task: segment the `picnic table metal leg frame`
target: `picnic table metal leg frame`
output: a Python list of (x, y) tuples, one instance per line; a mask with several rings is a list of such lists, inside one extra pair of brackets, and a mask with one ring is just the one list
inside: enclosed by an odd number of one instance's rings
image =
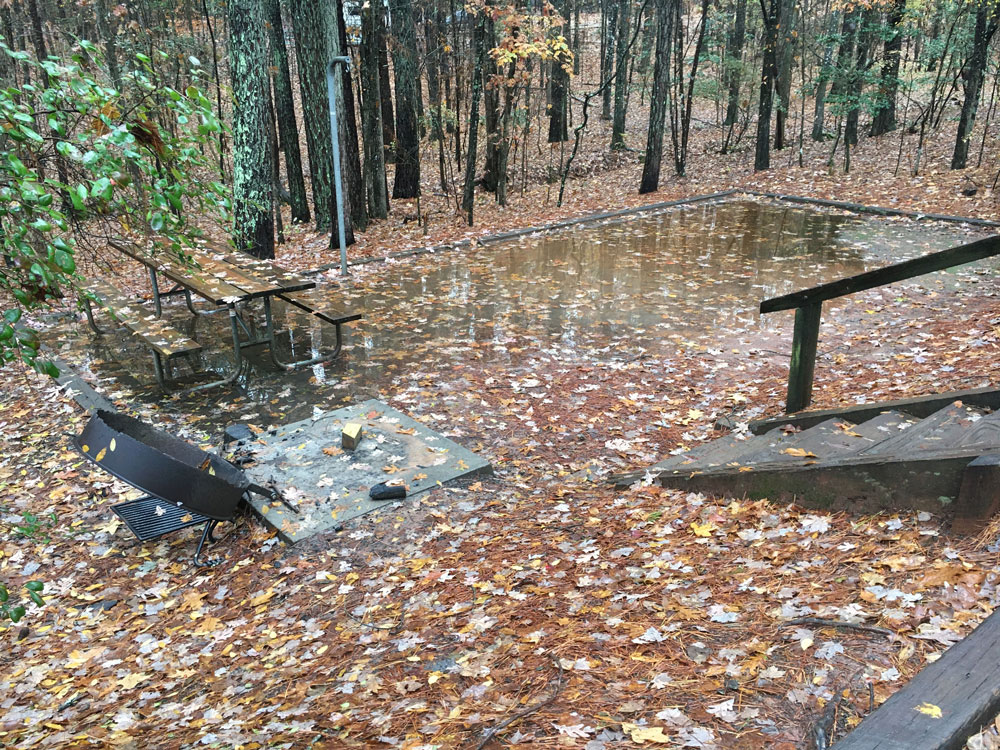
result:
[(89, 324), (94, 331), (96, 333), (100, 335), (106, 333), (106, 330), (100, 328), (95, 322), (92, 307), (92, 302), (89, 297), (84, 297), (85, 313)]
[(165, 392), (181, 394), (205, 390), (230, 384), (240, 376), (244, 366), (244, 361), (242, 355), (242, 349), (245, 345), (240, 342), (237, 322), (239, 318), (234, 305), (229, 305), (231, 328), (235, 361), (234, 368), (230, 374), (218, 380), (193, 386), (188, 388), (173, 390), (168, 384), (163, 360), (159, 352), (153, 350), (154, 364), (154, 369), (158, 383)]
[(274, 330), (269, 297), (265, 299), (265, 316), (270, 344), (270, 356), (273, 363), (279, 368), (286, 371), (301, 367), (309, 366), (326, 362), (337, 357), (342, 349), (342, 331), (340, 323), (334, 324), (336, 332), (336, 345), (332, 351), (318, 354), (314, 357), (308, 359), (287, 363), (281, 361), (276, 354), (274, 344)]
[(160, 295), (156, 274), (156, 270), (149, 266), (148, 269), (153, 295), (155, 314), (156, 318), (160, 318), (162, 316), (161, 293)]

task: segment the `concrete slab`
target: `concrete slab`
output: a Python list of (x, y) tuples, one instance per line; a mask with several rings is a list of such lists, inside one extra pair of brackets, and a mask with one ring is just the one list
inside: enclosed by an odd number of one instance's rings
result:
[[(287, 543), (294, 544), (387, 504), (369, 499), (369, 488), (381, 482), (405, 485), (408, 498), (459, 478), (493, 473), (489, 462), (382, 402), (372, 399), (231, 443), (224, 454), (232, 460), (253, 460), (242, 467), (253, 483), (276, 488), (297, 507), (299, 512), (251, 493), (251, 503), (255, 511)], [(365, 433), (354, 452), (342, 449), (341, 432), (346, 422), (361, 422)]]

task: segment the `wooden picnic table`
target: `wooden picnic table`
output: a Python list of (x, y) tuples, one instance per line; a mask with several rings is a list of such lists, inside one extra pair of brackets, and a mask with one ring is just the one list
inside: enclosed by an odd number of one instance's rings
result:
[[(195, 309), (191, 294), (196, 295), (229, 314), (235, 361), (234, 371), (220, 380), (197, 386), (201, 389), (229, 383), (236, 379), (244, 368), (243, 349), (266, 345), (272, 362), (279, 368), (284, 370), (316, 364), (331, 359), (339, 354), (342, 343), (341, 324), (360, 318), (360, 314), (332, 314), (327, 311), (318, 311), (294, 294), (316, 287), (314, 280), (266, 261), (230, 251), (197, 250), (190, 253), (191, 264), (186, 264), (166, 253), (154, 254), (133, 244), (111, 241), (110, 245), (123, 254), (141, 263), (148, 269), (157, 320), (162, 314), (162, 298), (182, 293), (191, 313), (197, 315), (214, 312)], [(281, 362), (275, 350), (275, 327), (271, 305), (273, 297), (278, 297), (315, 315), (336, 328), (336, 345), (333, 351), (292, 362)], [(249, 313), (249, 302), (259, 299), (263, 302), (264, 325), (256, 325)], [(175, 284), (173, 289), (161, 293), (158, 274)]]

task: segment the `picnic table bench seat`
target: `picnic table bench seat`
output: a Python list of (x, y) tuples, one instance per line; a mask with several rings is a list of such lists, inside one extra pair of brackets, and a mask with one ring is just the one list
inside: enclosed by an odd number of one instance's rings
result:
[(188, 355), (201, 351), (201, 345), (144, 309), (135, 301), (109, 282), (101, 279), (91, 279), (79, 288), (90, 296), (84, 296), (88, 320), (95, 331), (101, 331), (94, 321), (91, 303), (93, 298), (103, 307), (112, 313), (113, 317), (137, 336), (152, 350), (157, 379), (163, 387), (165, 377), (163, 363), (177, 357)]

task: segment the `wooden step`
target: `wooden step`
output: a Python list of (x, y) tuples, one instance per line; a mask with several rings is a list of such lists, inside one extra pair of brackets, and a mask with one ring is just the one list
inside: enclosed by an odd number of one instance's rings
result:
[(952, 452), (957, 449), (959, 443), (966, 433), (983, 415), (983, 410), (955, 402), (898, 434), (859, 452), (859, 457), (886, 457), (893, 456), (908, 457), (922, 454)]
[(172, 327), (153, 313), (143, 309), (138, 302), (130, 299), (122, 292), (107, 281), (100, 279), (92, 279), (80, 288), (96, 297), (101, 305), (110, 311), (118, 321), (138, 336), (148, 346), (167, 359), (201, 350), (202, 346)]
[(875, 441), (856, 433), (853, 424), (839, 419), (831, 419), (800, 432), (784, 435), (762, 449), (745, 453), (736, 460), (747, 465), (763, 463), (809, 464), (828, 460), (848, 454), (852, 454), (874, 445)]
[(890, 410), (882, 413), (877, 416), (854, 426), (853, 431), (876, 442), (882, 442), (899, 434), (920, 421), (920, 418), (894, 410)]
[(643, 479), (648, 473), (658, 477), (661, 473), (676, 471), (684, 473), (688, 466), (693, 468), (696, 462), (715, 452), (723, 449), (723, 443), (727, 446), (748, 441), (736, 439), (733, 435), (715, 440), (701, 443), (681, 453), (669, 456), (650, 466), (643, 468), (609, 476), (607, 480), (617, 487), (627, 487)]

